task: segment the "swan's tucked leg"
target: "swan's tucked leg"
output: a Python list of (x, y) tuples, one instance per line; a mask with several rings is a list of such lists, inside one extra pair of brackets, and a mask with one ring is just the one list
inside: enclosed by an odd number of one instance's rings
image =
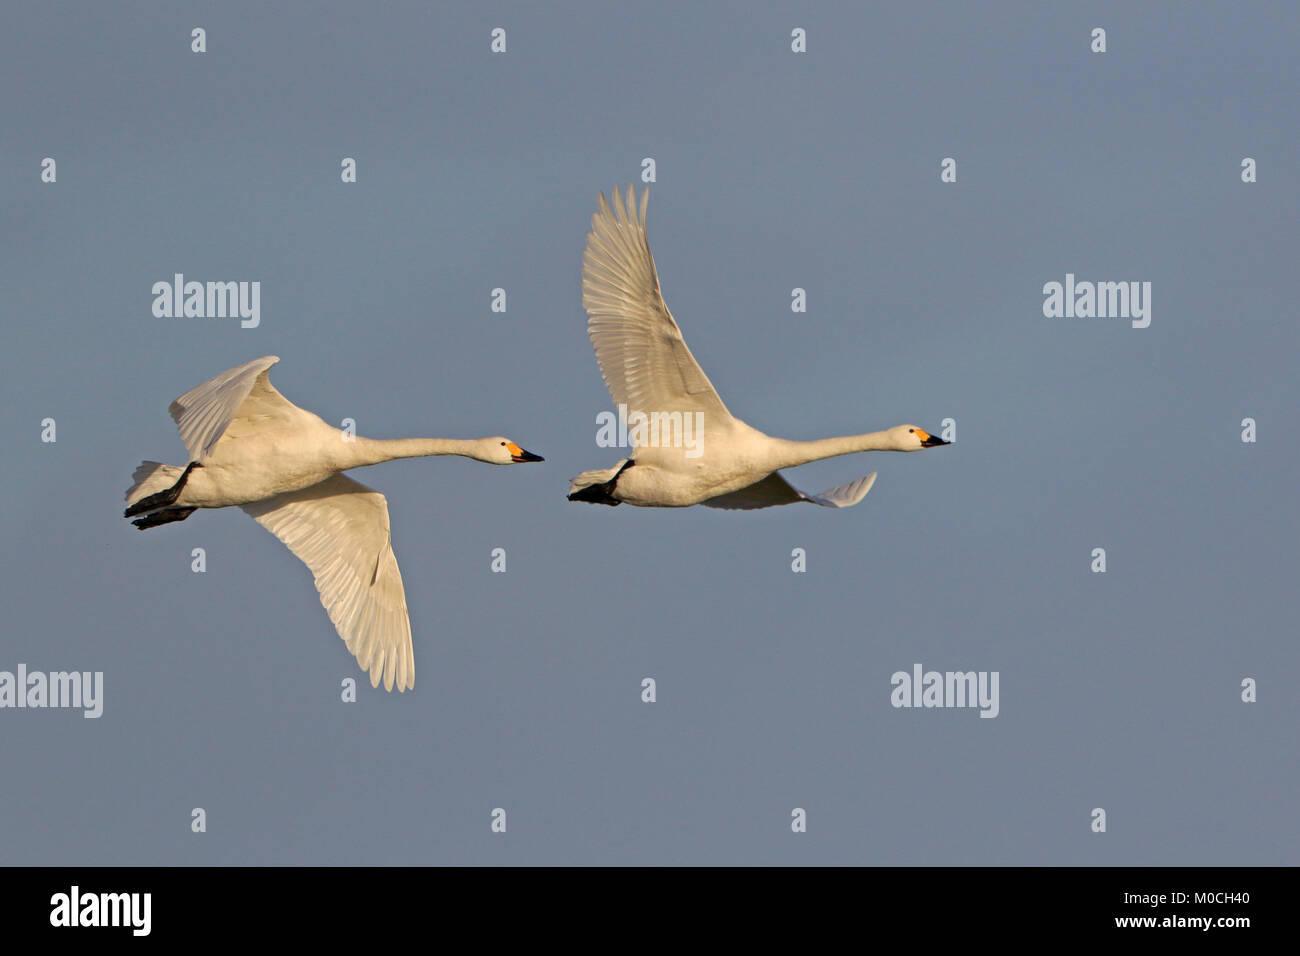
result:
[[(177, 481), (170, 488), (144, 497), (126, 509), (123, 517), (130, 517), (169, 506), (175, 503), (186, 483), (190, 474), (193, 469), (203, 467), (197, 462), (191, 462), (181, 474)], [(182, 518), (174, 518), (168, 520), (182, 520)]]
[(612, 468), (592, 470), (584, 472), (572, 479), (567, 499), (571, 501), (618, 506), (621, 502), (612, 495), (617, 479), (622, 472), (633, 465), (632, 459), (625, 459)]
[(155, 511), (143, 517), (136, 519), (131, 523), (139, 529), (143, 530), (164, 524), (183, 520), (190, 516), (198, 508), (194, 507), (180, 507), (178, 508), (166, 508)]

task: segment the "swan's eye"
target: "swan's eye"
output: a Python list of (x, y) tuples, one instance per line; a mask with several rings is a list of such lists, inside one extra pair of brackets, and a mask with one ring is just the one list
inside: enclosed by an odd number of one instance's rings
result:
[(503, 441), (503, 442), (500, 443), (502, 447), (506, 446), (507, 443)]
[(909, 433), (914, 433), (915, 431), (915, 429), (909, 429)]

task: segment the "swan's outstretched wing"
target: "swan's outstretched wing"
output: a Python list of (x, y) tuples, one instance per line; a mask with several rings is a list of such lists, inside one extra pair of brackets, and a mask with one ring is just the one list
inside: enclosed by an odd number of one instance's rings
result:
[(583, 305), (589, 315), (588, 330), (604, 380), (615, 403), (626, 405), (628, 412), (705, 412), (704, 428), (722, 428), (733, 419), (684, 341), (680, 330), (664, 302), (648, 242), (645, 224), (648, 188), (642, 195), (638, 210), (633, 187), (629, 185), (625, 203), (617, 188), (612, 191), (612, 210), (601, 193), (598, 211), (593, 215), (583, 257)]
[(201, 462), (208, 457), (232, 421), (238, 417), (266, 419), (285, 418), (301, 411), (281, 395), (269, 382), (269, 368), (280, 360), (277, 356), (265, 356), (224, 372), (182, 395), (170, 404), (169, 409), (191, 460)]
[(251, 516), (280, 539), (312, 571), (321, 600), (337, 630), (363, 669), (368, 670), (372, 686), (377, 686), (382, 676), (386, 690), (413, 688), (414, 670), (412, 639), (401, 574), (390, 543), (389, 516), (385, 496), (340, 473), (310, 487), (241, 506)]
[(818, 494), (801, 493), (806, 500), (825, 507), (840, 508), (849, 507), (856, 504), (862, 500), (871, 488), (878, 474), (873, 472), (846, 484), (829, 489)]
[(749, 510), (804, 501), (826, 507), (839, 508), (849, 507), (861, 501), (872, 486), (877, 476), (874, 472), (848, 483), (814, 495), (802, 492), (790, 485), (777, 471), (745, 488), (701, 502), (706, 506), (723, 509)]

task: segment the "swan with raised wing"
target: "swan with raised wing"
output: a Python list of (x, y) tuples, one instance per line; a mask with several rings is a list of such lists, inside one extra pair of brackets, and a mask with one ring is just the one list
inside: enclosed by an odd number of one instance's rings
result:
[(867, 494), (875, 480), (875, 472), (816, 495), (797, 490), (780, 474), (780, 470), (827, 458), (867, 451), (914, 451), (950, 444), (914, 425), (901, 425), (879, 432), (809, 441), (794, 441), (769, 436), (731, 415), (687, 346), (677, 324), (665, 305), (646, 233), (647, 187), (637, 205), (634, 189), (629, 185), (625, 201), (617, 188), (612, 191), (612, 209), (601, 193), (583, 254), (583, 305), (588, 314), (588, 331), (603, 378), (616, 405), (626, 412), (633, 453), (610, 468), (587, 471), (572, 479), (568, 500), (613, 506), (622, 503), (646, 507), (682, 507), (699, 504), (714, 508), (747, 510), (801, 502), (836, 508), (853, 506)]
[(190, 458), (184, 469), (148, 460), (135, 469), (124, 515), (142, 530), (186, 519), (197, 509), (239, 506), (285, 544), (312, 571), (321, 601), (340, 635), (375, 687), (382, 679), (387, 690), (413, 688), (414, 662), (410, 626), (401, 574), (391, 546), (388, 506), (383, 495), (341, 473), (346, 470), (401, 458), (457, 455), (496, 465), (543, 461), (506, 438), (376, 440), (346, 433), (285, 399), (269, 381), (269, 370), (279, 357), (265, 356), (229, 370), (178, 397), (169, 408)]

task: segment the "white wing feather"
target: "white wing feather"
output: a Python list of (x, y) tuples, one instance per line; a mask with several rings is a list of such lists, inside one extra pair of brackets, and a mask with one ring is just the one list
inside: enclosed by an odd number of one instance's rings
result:
[(815, 495), (801, 492), (805, 499), (815, 504), (827, 507), (838, 508), (850, 507), (861, 501), (869, 491), (877, 478), (877, 473), (873, 472), (851, 482), (827, 490)]
[(810, 494), (800, 491), (789, 484), (777, 471), (747, 487), (702, 502), (705, 506), (722, 509), (739, 510), (749, 510), (795, 503), (803, 501), (827, 507), (838, 508), (850, 507), (863, 499), (872, 486), (877, 476), (874, 472), (853, 481), (817, 494)]
[(638, 210), (633, 187), (629, 185), (625, 204), (617, 188), (612, 191), (613, 211), (601, 193), (598, 211), (593, 215), (583, 255), (583, 305), (589, 315), (588, 330), (604, 380), (615, 403), (626, 405), (629, 412), (705, 412), (707, 428), (723, 428), (733, 418), (687, 346), (677, 324), (664, 303), (645, 228), (648, 187), (642, 195)]
[[(277, 356), (265, 356), (228, 370), (187, 392), (171, 403), (169, 409), (191, 460), (201, 462), (209, 456), (233, 419), (258, 414), (268, 417), (285, 417), (292, 411), (300, 411), (279, 393), (269, 382), (268, 369), (280, 360)], [(241, 411), (247, 400), (252, 406)]]
[(372, 686), (377, 686), (382, 676), (387, 691), (395, 684), (401, 692), (414, 686), (414, 665), (411, 632), (401, 575), (390, 541), (389, 516), (385, 496), (340, 473), (310, 487), (241, 506), (251, 516), (280, 539), (312, 571), (321, 601), (340, 635), (363, 669), (369, 672)]

